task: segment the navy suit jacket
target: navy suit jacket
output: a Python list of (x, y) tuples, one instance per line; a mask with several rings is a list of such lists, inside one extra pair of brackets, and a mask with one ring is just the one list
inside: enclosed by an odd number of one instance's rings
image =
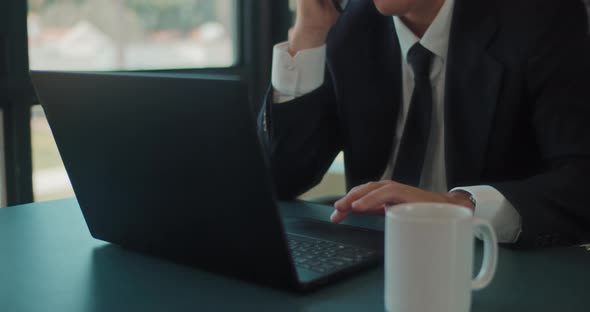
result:
[[(590, 240), (590, 182), (590, 42), (585, 9), (579, 0), (456, 0), (450, 38), (445, 96), (445, 130), (447, 179), (449, 187), (486, 184), (495, 187), (511, 202), (521, 215), (523, 232), (516, 246), (535, 247), (576, 244)], [(294, 198), (318, 183), (338, 153), (344, 150), (347, 188), (380, 179), (391, 155), (397, 113), (401, 104), (401, 52), (392, 19), (379, 14), (371, 1), (353, 1), (329, 34), (327, 45), (327, 68), (325, 82), (318, 90), (289, 102), (273, 105), (270, 90), (259, 118), (259, 134), (269, 150), (277, 192), (282, 199)]]

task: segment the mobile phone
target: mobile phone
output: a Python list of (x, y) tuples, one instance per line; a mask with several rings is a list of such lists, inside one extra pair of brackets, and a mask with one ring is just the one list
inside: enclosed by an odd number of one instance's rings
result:
[(333, 3), (335, 7), (338, 12), (344, 12), (346, 9), (350, 1), (351, 0), (333, 0)]

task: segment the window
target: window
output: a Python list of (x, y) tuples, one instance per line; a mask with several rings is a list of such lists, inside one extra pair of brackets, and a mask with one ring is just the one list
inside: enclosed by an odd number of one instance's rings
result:
[[(30, 68), (34, 70), (89, 70), (93, 71), (215, 68), (230, 67), (237, 64), (237, 1), (231, 0), (29, 0), (27, 19)], [(40, 104), (31, 107), (31, 133), (34, 201), (40, 201), (70, 197), (74, 194), (51, 131)]]
[(296, 10), (297, 0), (289, 0), (289, 7), (292, 13), (293, 17), (293, 22), (294, 20)]
[(33, 188), (35, 201), (43, 201), (75, 196), (73, 191), (51, 131), (46, 119), (44, 112), (40, 105), (34, 105), (31, 110), (31, 131), (33, 166)]
[[(239, 76), (248, 87), (252, 112), (259, 110), (270, 76), (272, 44), (282, 38), (290, 21), (287, 1), (265, 0), (248, 1), (232, 0), (28, 0), (24, 1), (0, 1), (0, 84), (1, 106), (4, 117), (0, 125), (5, 150), (0, 152), (0, 157), (4, 156), (4, 181), (0, 181), (0, 190), (5, 191), (4, 201), (9, 205), (27, 203), (36, 198), (59, 197), (58, 185), (64, 193), (71, 192), (59, 157), (42, 112), (28, 78), (28, 70), (150, 71), (153, 75), (160, 72), (205, 73), (211, 75), (226, 75)], [(51, 176), (60, 178), (43, 184), (43, 178)], [(33, 183), (36, 191), (33, 195)]]
[(28, 25), (30, 65), (31, 69), (56, 70), (133, 70), (189, 68), (228, 67), (236, 64), (236, 4), (233, 0), (29, 0)]

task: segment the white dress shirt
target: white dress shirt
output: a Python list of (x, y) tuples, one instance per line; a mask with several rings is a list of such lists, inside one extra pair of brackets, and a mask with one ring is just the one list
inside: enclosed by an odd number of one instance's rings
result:
[[(427, 148), (427, 152), (419, 187), (434, 192), (447, 192), (444, 139), (444, 98), (448, 45), (454, 4), (454, 0), (446, 0), (436, 17), (422, 38), (418, 38), (399, 18), (394, 16), (393, 20), (401, 49), (403, 78), (402, 82), (403, 102), (397, 120), (397, 126), (394, 138), (394, 150), (381, 179), (386, 180), (391, 179), (414, 87), (414, 72), (407, 61), (407, 54), (411, 47), (418, 42), (434, 54), (430, 76), (433, 94), (433, 104), (431, 132)], [(288, 52), (288, 42), (275, 45), (273, 57), (272, 78), (275, 106), (309, 93), (323, 85), (326, 56), (326, 45), (315, 48), (300, 51), (292, 58)], [(510, 243), (517, 240), (521, 230), (519, 214), (500, 192), (491, 186), (480, 185), (455, 188), (450, 191), (462, 190), (472, 194), (476, 202), (475, 216), (488, 220), (493, 226), (500, 242)]]

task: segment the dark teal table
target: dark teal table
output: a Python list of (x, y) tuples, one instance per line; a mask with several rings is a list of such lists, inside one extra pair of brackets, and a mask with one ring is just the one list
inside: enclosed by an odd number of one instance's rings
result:
[[(0, 210), (0, 311), (57, 311), (61, 312), (98, 311), (360, 311), (383, 311), (383, 268), (378, 268), (305, 296), (267, 288), (134, 253), (94, 239), (90, 236), (76, 201), (68, 199), (57, 201), (17, 206)], [(590, 253), (581, 247), (525, 252), (501, 249), (497, 276), (490, 287), (474, 294), (472, 311), (480, 312), (489, 311), (590, 311)], [(297, 209), (297, 202), (285, 208), (284, 213), (328, 218), (330, 211), (320, 206), (311, 210)], [(384, 226), (380, 217), (361, 216), (348, 222), (377, 229)]]

